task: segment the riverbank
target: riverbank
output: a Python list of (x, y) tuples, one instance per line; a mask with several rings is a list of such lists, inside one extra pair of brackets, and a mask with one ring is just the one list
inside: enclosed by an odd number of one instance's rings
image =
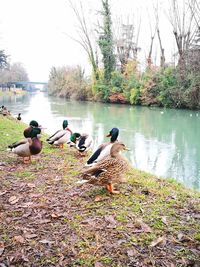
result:
[(76, 186), (80, 169), (85, 162), (87, 158), (78, 158), (74, 150), (66, 147), (62, 150), (50, 147), (44, 140), (44, 147), (41, 154), (33, 158), (33, 162), (29, 165), (23, 165), (22, 160), (6, 150), (7, 145), (21, 138), (25, 125), (12, 118), (0, 117), (0, 170), (1, 174), (0, 207), (0, 262), (6, 265), (21, 266), (124, 266), (200, 266), (200, 194), (186, 188), (172, 180), (163, 180), (149, 174), (132, 169), (127, 174), (127, 183), (120, 187), (121, 195), (110, 195), (103, 188), (90, 185)]
[(23, 91), (22, 88), (10, 88), (12, 89), (7, 88), (3, 90), (4, 89), (0, 88), (0, 96), (6, 96), (19, 95), (23, 95), (27, 93), (24, 89)]

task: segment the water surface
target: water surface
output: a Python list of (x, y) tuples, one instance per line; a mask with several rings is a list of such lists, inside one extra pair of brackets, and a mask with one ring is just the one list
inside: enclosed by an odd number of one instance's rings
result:
[(178, 181), (183, 183), (188, 187), (200, 190), (200, 112), (196, 111), (167, 109), (143, 107), (137, 107), (126, 105), (105, 104), (101, 103), (67, 101), (67, 100), (49, 96), (41, 91), (33, 94), (29, 93), (23, 96), (12, 96), (0, 97), (0, 105), (6, 105), (15, 117), (20, 111), (22, 114), (22, 120), (27, 123), (34, 119), (47, 128), (46, 132), (51, 134), (62, 127), (62, 120), (68, 119), (70, 128), (74, 131), (83, 133), (86, 132), (92, 135), (94, 139), (94, 144), (93, 149), (103, 142), (107, 140), (105, 136), (113, 127), (118, 127), (120, 130), (119, 140), (123, 141), (132, 151), (125, 153), (134, 167), (160, 176), (169, 177), (173, 177)]

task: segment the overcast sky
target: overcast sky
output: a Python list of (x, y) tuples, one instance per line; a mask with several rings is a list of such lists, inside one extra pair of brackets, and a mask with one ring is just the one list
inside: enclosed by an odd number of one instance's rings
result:
[[(0, 49), (4, 49), (6, 53), (10, 55), (11, 63), (16, 62), (22, 62), (28, 72), (30, 80), (35, 81), (47, 81), (51, 66), (74, 65), (80, 64), (89, 72), (89, 64), (87, 56), (81, 46), (65, 34), (76, 37), (76, 19), (69, 5), (67, 0), (0, 0)], [(138, 15), (141, 14), (142, 25), (141, 26), (141, 32), (139, 38), (139, 45), (142, 49), (141, 54), (147, 53), (150, 40), (150, 31), (148, 13), (151, 15), (152, 5), (152, 0), (110, 0), (111, 10), (114, 19), (118, 16), (123, 16), (135, 14), (136, 20)], [(161, 12), (161, 33), (163, 40), (163, 44), (167, 51), (168, 55), (168, 61), (171, 54), (172, 46), (172, 37), (170, 29), (170, 25), (165, 15)], [(93, 25), (97, 18), (97, 12), (101, 7), (101, 0), (82, 0), (83, 3), (89, 15), (87, 17)], [(160, 0), (160, 7), (169, 0)], [(159, 50), (158, 44), (154, 48)], [(78, 0), (72, 0), (73, 2)]]

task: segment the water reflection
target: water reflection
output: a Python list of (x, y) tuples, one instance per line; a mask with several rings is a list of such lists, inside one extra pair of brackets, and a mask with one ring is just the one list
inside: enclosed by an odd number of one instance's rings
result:
[(33, 119), (38, 120), (40, 124), (47, 128), (46, 132), (50, 134), (61, 128), (63, 119), (68, 119), (70, 128), (74, 131), (81, 132), (86, 132), (92, 135), (94, 139), (94, 149), (101, 143), (106, 140), (105, 135), (109, 132), (112, 127), (118, 127), (120, 131), (119, 139), (132, 149), (127, 154), (134, 167), (153, 173), (160, 176), (173, 177), (187, 186), (193, 188), (200, 189), (200, 142), (199, 144), (200, 129), (199, 125), (200, 121), (200, 117), (197, 111), (161, 109), (157, 108), (137, 107), (133, 107), (125, 105), (116, 105), (99, 103), (81, 102), (72, 102), (62, 99), (49, 96), (43, 93), (34, 93), (20, 97), (16, 96), (0, 98), (0, 105), (5, 104), (15, 116), (20, 112), (22, 113), (22, 119), (27, 123)]

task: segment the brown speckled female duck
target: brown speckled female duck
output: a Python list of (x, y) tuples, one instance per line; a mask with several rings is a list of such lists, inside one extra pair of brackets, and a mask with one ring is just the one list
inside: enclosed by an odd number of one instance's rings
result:
[(124, 144), (119, 142), (120, 143), (114, 143), (111, 149), (110, 154), (109, 156), (108, 156), (104, 159), (98, 162), (93, 166), (86, 169), (82, 171), (81, 176), (84, 179), (79, 183), (87, 183), (105, 186), (110, 193), (118, 193), (120, 192), (114, 190), (113, 187), (113, 183), (119, 183), (122, 181), (122, 177), (127, 169), (128, 169), (129, 164), (126, 158), (121, 155), (120, 156), (120, 152), (124, 150), (128, 150)]

